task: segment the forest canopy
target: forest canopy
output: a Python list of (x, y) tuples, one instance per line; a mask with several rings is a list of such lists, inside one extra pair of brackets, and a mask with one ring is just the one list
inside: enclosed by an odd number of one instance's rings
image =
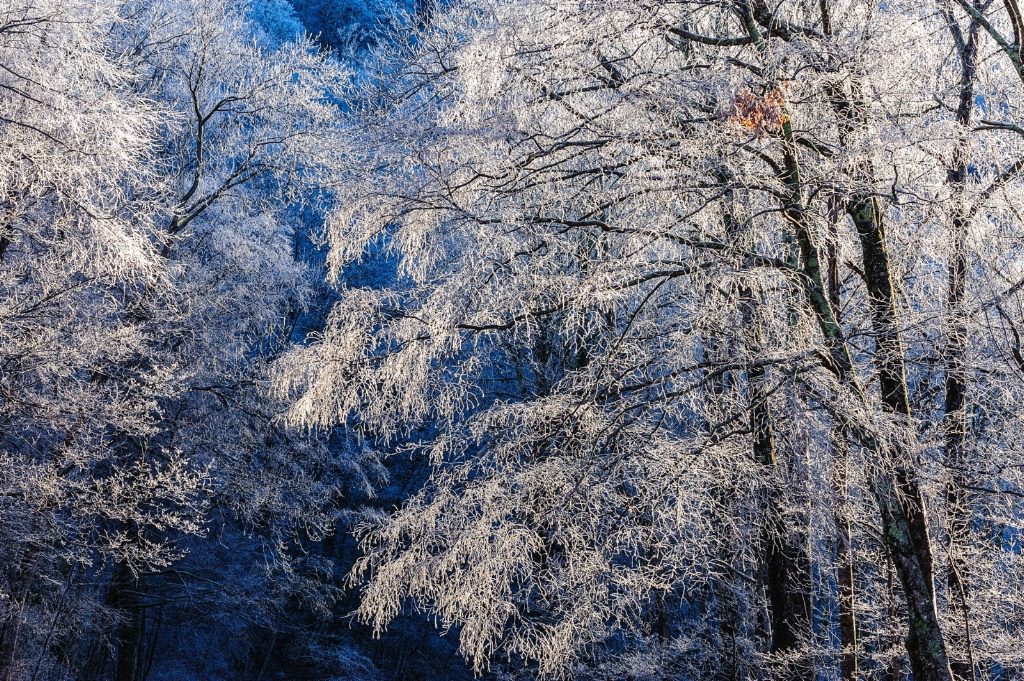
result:
[(0, 680), (115, 681), (198, 679), (713, 679), (999, 681), (1024, 677), (1024, 138), (1024, 17), (1018, 0), (409, 0), (0, 0)]

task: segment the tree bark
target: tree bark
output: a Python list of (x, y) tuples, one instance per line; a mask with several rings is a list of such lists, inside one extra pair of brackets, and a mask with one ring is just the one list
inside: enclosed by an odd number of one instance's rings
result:
[[(837, 535), (836, 539), (837, 551), (837, 582), (839, 613), (839, 627), (841, 651), (840, 666), (840, 676), (843, 681), (855, 681), (858, 677), (857, 630), (855, 608), (855, 584), (854, 559), (851, 526), (843, 508), (836, 516)], [(836, 484), (842, 502), (846, 498), (846, 457), (842, 456), (839, 463), (840, 471)]]
[[(907, 648), (916, 681), (950, 681), (951, 675), (945, 644), (939, 624), (932, 580), (931, 551), (922, 496), (900, 453), (896, 443), (879, 439), (874, 435), (854, 430), (854, 434), (876, 459), (871, 475), (872, 489), (880, 510), (885, 544), (892, 555), (908, 605), (908, 629)], [(808, 302), (817, 318), (829, 350), (830, 367), (842, 383), (866, 400), (853, 372), (852, 358), (826, 292), (818, 251), (812, 240), (803, 201), (799, 168), (791, 125), (788, 121), (782, 127), (785, 170), (784, 180), (790, 189), (790, 198), (783, 211), (795, 231), (801, 254), (801, 265)], [(873, 221), (862, 242), (876, 277), (868, 285), (877, 298), (889, 293), (888, 303), (883, 299), (872, 302), (873, 324), (879, 325), (891, 340), (882, 342), (898, 342), (898, 332), (895, 328), (895, 309), (891, 296), (892, 289), (881, 226)], [(887, 407), (899, 414), (909, 412), (901, 356), (891, 348), (876, 361), (879, 371), (888, 373), (884, 380), (883, 396)]]
[[(837, 408), (832, 415), (872, 456), (868, 478), (880, 512), (883, 541), (894, 562), (908, 606), (907, 646), (915, 681), (948, 681), (952, 679), (945, 642), (939, 623), (934, 592), (931, 550), (923, 499), (897, 440), (888, 434), (854, 422)], [(805, 203), (796, 140), (785, 103), (780, 105), (778, 138), (784, 161), (777, 174), (786, 188), (781, 209), (800, 249), (799, 272), (807, 306), (816, 318), (827, 350), (826, 366), (865, 408), (871, 406), (853, 370), (853, 360), (843, 332), (827, 294), (819, 254)], [(909, 414), (905, 376), (882, 222), (877, 203), (868, 191), (851, 198), (848, 209), (856, 224), (864, 253), (872, 322), (880, 346), (875, 362), (882, 388), (883, 407), (899, 420)], [(737, 15), (751, 43), (765, 61), (766, 86), (772, 86), (771, 52), (756, 18), (756, 8), (752, 0), (736, 5)], [(863, 119), (846, 96), (835, 98), (838, 109), (841, 133), (853, 132)]]
[(945, 373), (944, 415), (942, 423), (944, 442), (943, 461), (950, 475), (946, 490), (948, 549), (950, 560), (948, 580), (949, 600), (957, 619), (964, 622), (963, 630), (954, 629), (951, 639), (956, 656), (952, 662), (953, 672), (960, 681), (974, 679), (974, 662), (970, 644), (970, 625), (967, 604), (967, 582), (968, 566), (959, 551), (968, 537), (969, 513), (967, 499), (966, 420), (968, 387), (965, 360), (967, 337), (966, 318), (963, 308), (967, 271), (966, 236), (969, 223), (968, 208), (963, 202), (968, 176), (968, 153), (965, 136), (970, 127), (974, 105), (974, 86), (977, 74), (976, 54), (979, 23), (972, 18), (966, 36), (950, 16), (948, 23), (961, 60), (960, 89), (956, 120), (962, 136), (946, 178), (954, 204), (949, 240), (947, 306), (948, 332), (943, 353)]
[(114, 672), (114, 681), (137, 681), (143, 660), (142, 653), (142, 645), (144, 620), (137, 594), (139, 588), (139, 580), (126, 563), (118, 561), (115, 565), (107, 602), (118, 610), (118, 619), (115, 631), (116, 650)]
[[(892, 468), (894, 474), (883, 473), (875, 478), (875, 490), (883, 520), (884, 535), (908, 602), (909, 628), (907, 647), (916, 679), (950, 679), (951, 675), (945, 644), (939, 624), (934, 589), (934, 564), (925, 501), (912, 471), (912, 464), (894, 442), (880, 442), (883, 468)], [(883, 408), (893, 415), (907, 419), (911, 416), (902, 345), (881, 207), (872, 190), (874, 173), (869, 160), (855, 162), (852, 175), (862, 185), (850, 197), (846, 209), (858, 234), (863, 260), (863, 277), (869, 300), (869, 310), (875, 342), (874, 362), (878, 377)], [(854, 94), (848, 97), (842, 84), (833, 85), (829, 94), (839, 119), (840, 142), (846, 146), (858, 128), (866, 123), (854, 82)]]
[[(836, 450), (835, 473), (834, 485), (838, 509), (835, 514), (836, 536), (837, 594), (838, 598), (840, 646), (840, 678), (844, 681), (856, 681), (858, 677), (857, 631), (855, 607), (855, 567), (851, 527), (848, 515), (848, 490), (847, 486), (849, 450), (847, 446), (848, 433), (838, 432), (834, 438)], [(824, 256), (826, 261), (828, 297), (837, 319), (841, 323), (841, 287), (839, 275), (839, 265), (837, 220), (841, 213), (841, 206), (834, 196), (829, 203), (829, 228), (826, 239)], [(822, 12), (827, 24), (826, 3), (822, 0)]]
[[(767, 520), (762, 530), (763, 557), (765, 570), (765, 584), (770, 608), (771, 652), (783, 656), (797, 652), (805, 644), (811, 625), (810, 562), (806, 553), (800, 545), (792, 540), (777, 496), (779, 491), (773, 489), (766, 501)], [(754, 459), (774, 474), (776, 466), (776, 452), (771, 410), (765, 385), (766, 373), (765, 366), (750, 366), (747, 372), (747, 379), (750, 407), (750, 429), (752, 433)], [(750, 343), (756, 347), (761, 345), (756, 316), (756, 295), (750, 288), (743, 287), (740, 302), (744, 328), (748, 331)], [(813, 669), (802, 660), (792, 665), (784, 672), (784, 678), (796, 680), (813, 678)]]

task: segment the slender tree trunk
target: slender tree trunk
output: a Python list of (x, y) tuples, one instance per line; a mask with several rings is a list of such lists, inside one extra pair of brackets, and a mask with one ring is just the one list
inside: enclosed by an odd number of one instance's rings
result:
[[(916, 679), (951, 679), (945, 643), (939, 624), (934, 589), (934, 564), (925, 501), (912, 471), (913, 462), (900, 452), (897, 443), (879, 442), (883, 467), (891, 467), (894, 473), (877, 475), (874, 485), (883, 521), (884, 535), (906, 595), (910, 617), (907, 647)], [(909, 418), (911, 414), (902, 346), (880, 203), (872, 191), (874, 172), (868, 160), (856, 162), (854, 178), (862, 184), (845, 205), (860, 240), (872, 328), (875, 339), (874, 360), (884, 409), (897, 417)], [(848, 97), (842, 84), (834, 84), (829, 93), (838, 116), (841, 141), (844, 145), (865, 122), (855, 82), (853, 96)]]
[(970, 642), (970, 623), (967, 605), (967, 582), (968, 566), (960, 551), (968, 538), (969, 514), (967, 499), (966, 419), (968, 386), (965, 360), (967, 337), (966, 319), (963, 308), (967, 270), (966, 236), (969, 225), (968, 208), (963, 200), (966, 190), (969, 162), (966, 136), (972, 120), (977, 69), (977, 41), (980, 24), (972, 18), (965, 36), (950, 13), (947, 22), (958, 51), (961, 63), (959, 98), (956, 117), (961, 138), (956, 147), (953, 162), (946, 175), (954, 208), (950, 222), (947, 303), (947, 338), (943, 353), (945, 373), (945, 392), (943, 426), (944, 446), (943, 461), (950, 475), (946, 491), (948, 550), (950, 561), (948, 579), (948, 598), (957, 620), (963, 621), (963, 629), (955, 628), (951, 634), (955, 657), (952, 663), (954, 675), (961, 681), (974, 679), (974, 662)]
[(967, 607), (967, 580), (968, 566), (961, 551), (969, 536), (969, 512), (966, 489), (966, 401), (967, 389), (964, 362), (966, 331), (962, 313), (966, 259), (963, 253), (963, 239), (966, 226), (958, 219), (954, 219), (952, 226), (949, 272), (948, 310), (950, 328), (944, 355), (946, 364), (944, 416), (943, 423), (944, 446), (943, 461), (950, 475), (946, 490), (948, 549), (950, 563), (948, 577), (948, 598), (954, 612), (963, 623), (963, 630), (953, 630), (952, 639), (957, 655), (953, 662), (954, 673), (959, 680), (974, 679), (974, 665), (969, 644), (969, 615)]
[(842, 681), (854, 681), (858, 678), (857, 631), (855, 608), (855, 585), (854, 558), (851, 529), (844, 502), (846, 497), (846, 454), (844, 450), (838, 464), (839, 468), (836, 485), (842, 507), (836, 515), (837, 577), (839, 616), (839, 626), (841, 653), (840, 669)]
[[(737, 562), (739, 552), (732, 538), (721, 543), (720, 562), (730, 568), (714, 581), (712, 587), (717, 610), (719, 641), (721, 655), (718, 666), (704, 670), (707, 678), (714, 678), (720, 681), (739, 681), (743, 676), (739, 648), (742, 623), (737, 583), (738, 579), (732, 571)], [(735, 489), (729, 478), (723, 478), (722, 484), (716, 485), (715, 496), (721, 509), (721, 526), (729, 527), (735, 504)], [(709, 330), (702, 339), (702, 344), (706, 349), (706, 357), (712, 361), (728, 361), (730, 347), (727, 342), (723, 342), (724, 334)], [(710, 376), (706, 397), (709, 410), (720, 410), (720, 402), (730, 388), (730, 382), (725, 372)], [(740, 227), (733, 212), (733, 197), (731, 192), (727, 192), (726, 199), (727, 208), (723, 215), (724, 225), (728, 233), (735, 234)], [(717, 287), (708, 285), (705, 291), (706, 295), (718, 297), (721, 293)], [(730, 179), (720, 174), (717, 179), (727, 184)], [(727, 298), (721, 303), (728, 304)]]
[[(872, 489), (879, 506), (885, 544), (892, 555), (908, 605), (908, 632), (907, 647), (916, 681), (949, 681), (951, 677), (945, 643), (939, 624), (934, 594), (930, 541), (928, 536), (923, 499), (895, 443), (880, 440), (873, 434), (851, 431), (877, 458), (870, 476)], [(851, 356), (827, 295), (817, 248), (812, 240), (803, 201), (796, 147), (790, 122), (783, 123), (785, 173), (783, 179), (790, 188), (791, 198), (783, 211), (796, 233), (808, 301), (818, 320), (830, 352), (830, 367), (841, 381), (864, 399), (863, 391), (856, 383)], [(877, 297), (889, 293), (889, 305), (872, 302), (873, 323), (891, 326), (893, 342), (898, 342), (888, 268), (880, 222), (862, 238), (862, 248), (867, 241), (867, 254), (876, 277), (868, 285)], [(898, 414), (909, 412), (909, 406), (899, 407), (900, 400), (906, 405), (906, 391), (901, 356), (892, 348), (884, 350), (877, 366), (888, 374), (881, 382), (887, 406)]]
[(738, 681), (742, 678), (741, 674), (739, 654), (739, 630), (740, 616), (738, 600), (728, 577), (724, 576), (716, 582), (716, 600), (718, 608), (719, 638), (721, 647), (720, 664), (715, 670), (707, 669), (707, 678), (715, 678), (721, 681)]
[[(844, 681), (856, 681), (858, 676), (857, 635), (855, 604), (854, 558), (851, 528), (848, 515), (848, 492), (847, 485), (849, 449), (847, 445), (848, 433), (838, 432), (833, 440), (836, 444), (836, 468), (834, 484), (838, 509), (835, 514), (836, 536), (837, 594), (838, 598), (840, 646), (840, 678)], [(835, 197), (829, 203), (829, 228), (826, 238), (824, 253), (827, 275), (828, 297), (838, 322), (841, 322), (841, 285), (839, 275), (839, 262), (837, 221), (841, 213), (841, 205)], [(822, 11), (827, 23), (826, 3), (822, 0)]]
[[(807, 555), (802, 546), (792, 541), (776, 491), (769, 494), (766, 503), (767, 518), (762, 534), (766, 587), (770, 610), (771, 640), (771, 652), (783, 656), (797, 652), (806, 644), (811, 623), (810, 582), (810, 567)], [(766, 372), (764, 366), (751, 366), (747, 372), (750, 407), (750, 427), (753, 437), (753, 456), (759, 464), (775, 474), (776, 452), (770, 405), (766, 389)], [(744, 326), (754, 347), (761, 344), (756, 317), (756, 295), (749, 287), (741, 291), (741, 309)], [(791, 666), (785, 673), (785, 679), (813, 679), (813, 669), (802, 661)]]
[(142, 648), (144, 617), (137, 595), (140, 587), (139, 580), (126, 563), (118, 561), (115, 565), (107, 602), (118, 610), (118, 619), (115, 632), (116, 648), (114, 675), (115, 681), (137, 681), (139, 670), (143, 667)]
[[(765, 573), (765, 589), (769, 601), (771, 638), (770, 651), (784, 658), (798, 652), (808, 641), (811, 625), (811, 595), (810, 562), (806, 548), (792, 540), (778, 496), (781, 490), (772, 490), (767, 496), (765, 506), (766, 519), (762, 532), (762, 548)], [(752, 451), (755, 461), (771, 472), (772, 485), (776, 483), (776, 452), (765, 366), (749, 366), (746, 371)], [(741, 285), (739, 292), (739, 305), (745, 337), (742, 344), (748, 346), (746, 356), (757, 356), (764, 343), (757, 318), (757, 292), (748, 285)], [(724, 225), (731, 239), (739, 238), (740, 224), (734, 213), (732, 191), (726, 190)], [(786, 679), (813, 679), (813, 668), (804, 660), (792, 664), (785, 674)], [(723, 175), (717, 179), (727, 184), (730, 178)]]
[(163, 618), (163, 612), (162, 607), (158, 612), (156, 625), (150, 639), (144, 668), (141, 670), (140, 681), (148, 681), (153, 666)]
[[(840, 678), (844, 681), (856, 681), (858, 677), (858, 637), (856, 616), (855, 565), (851, 528), (848, 513), (848, 467), (849, 449), (847, 445), (849, 433), (837, 433), (837, 437), (833, 438), (837, 449), (835, 486), (838, 508), (835, 516), (836, 532), (837, 594), (838, 598), (840, 647)], [(841, 284), (839, 275), (838, 230), (837, 222), (842, 214), (842, 207), (838, 197), (832, 196), (829, 201), (828, 230), (825, 246), (825, 256), (827, 267), (828, 297), (836, 318), (837, 323), (841, 324)], [(833, 36), (833, 30), (829, 0), (818, 0), (823, 35)]]
[[(717, 608), (718, 624), (721, 658), (717, 667), (705, 670), (707, 678), (714, 678), (720, 681), (739, 681), (742, 677), (742, 661), (738, 653), (742, 626), (737, 579), (732, 570), (738, 561), (739, 553), (734, 536), (720, 543), (719, 561), (728, 568), (713, 582), (714, 598)], [(723, 478), (721, 484), (716, 485), (715, 495), (721, 510), (720, 521), (723, 527), (729, 527), (735, 510), (735, 487), (728, 478)], [(724, 372), (712, 377), (708, 384), (707, 398), (710, 409), (720, 409), (720, 402), (729, 390), (730, 382)], [(717, 333), (706, 333), (706, 356), (713, 361), (727, 361), (729, 348)], [(718, 290), (709, 286), (705, 293), (719, 296)]]

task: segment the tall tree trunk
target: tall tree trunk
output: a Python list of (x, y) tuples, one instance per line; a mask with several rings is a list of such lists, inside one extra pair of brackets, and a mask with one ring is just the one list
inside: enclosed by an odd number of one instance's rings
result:
[[(844, 681), (856, 681), (858, 676), (857, 635), (855, 604), (854, 558), (851, 527), (848, 515), (848, 490), (847, 486), (849, 449), (847, 445), (848, 433), (838, 432), (833, 440), (836, 444), (836, 454), (834, 487), (836, 494), (837, 509), (835, 514), (836, 536), (837, 594), (838, 598), (840, 646), (840, 678)], [(827, 275), (828, 297), (838, 322), (841, 322), (841, 285), (839, 275), (839, 264), (837, 220), (841, 214), (841, 206), (836, 196), (829, 203), (829, 224), (824, 251)], [(827, 25), (827, 4), (822, 0), (822, 13)]]
[[(775, 489), (766, 498), (766, 521), (762, 531), (763, 552), (767, 593), (770, 607), (771, 653), (784, 657), (796, 653), (806, 644), (811, 625), (810, 565), (808, 557), (802, 546), (791, 538), (778, 496), (782, 491)], [(751, 431), (753, 439), (753, 454), (756, 461), (770, 471), (771, 484), (777, 484), (775, 439), (773, 431), (771, 409), (765, 383), (767, 370), (762, 366), (751, 366), (747, 372)], [(750, 335), (751, 344), (755, 347), (762, 345), (756, 318), (756, 294), (746, 286), (741, 292), (741, 309), (744, 327)], [(787, 668), (784, 679), (813, 679), (813, 671), (804, 659)]]
[[(934, 568), (925, 501), (912, 470), (913, 462), (896, 450), (898, 445), (888, 444), (895, 475), (877, 481), (882, 497), (881, 506), (887, 543), (903, 585), (911, 617), (907, 646), (915, 679), (949, 679), (951, 674), (944, 642), (938, 621), (934, 590)], [(861, 242), (864, 268), (864, 278), (869, 298), (869, 307), (876, 346), (874, 356), (884, 409), (897, 416), (910, 418), (910, 411), (902, 348), (881, 212), (876, 198), (863, 195), (853, 197), (847, 206)]]
[[(841, 506), (836, 515), (837, 534), (836, 539), (837, 582), (839, 614), (839, 628), (841, 652), (840, 671), (842, 681), (854, 681), (858, 678), (857, 629), (855, 609), (856, 598), (853, 544), (851, 529), (846, 507), (847, 454), (844, 447), (839, 459), (836, 486)], [(836, 439), (842, 443), (843, 435)]]
[[(927, 531), (923, 498), (896, 444), (856, 428), (850, 431), (876, 457), (870, 477), (872, 489), (880, 510), (884, 541), (893, 558), (908, 605), (908, 629), (907, 648), (916, 681), (949, 681), (951, 677), (945, 643), (939, 624), (934, 594), (930, 541)], [(801, 254), (801, 266), (809, 305), (815, 314), (830, 352), (830, 366), (841, 382), (867, 401), (853, 374), (852, 357), (827, 295), (817, 247), (813, 242), (803, 201), (799, 167), (791, 124), (787, 120), (782, 127), (785, 169), (783, 179), (792, 194), (784, 209), (784, 214), (795, 231)], [(873, 221), (861, 241), (873, 272), (868, 286), (874, 293), (872, 305), (873, 323), (880, 326), (885, 337), (882, 344), (899, 342), (887, 257), (881, 225)], [(880, 354), (876, 367), (887, 374), (881, 382), (887, 407), (898, 414), (909, 413), (901, 353), (891, 346)]]
[[(847, 205), (860, 239), (864, 268), (864, 278), (869, 298), (869, 306), (875, 343), (874, 361), (877, 369), (883, 406), (890, 413), (907, 418), (911, 416), (908, 396), (902, 347), (880, 207), (877, 198), (859, 194)], [(934, 562), (929, 535), (925, 501), (912, 471), (914, 463), (903, 456), (896, 461), (895, 479), (911, 534), (910, 538), (928, 591), (934, 596)]]
[[(836, 535), (837, 592), (839, 616), (840, 678), (844, 681), (856, 681), (858, 677), (858, 637), (856, 617), (855, 566), (851, 527), (848, 514), (848, 481), (849, 448), (846, 444), (850, 434), (840, 432), (833, 438), (837, 450), (835, 478), (834, 482), (838, 507), (835, 517)], [(842, 206), (838, 196), (830, 196), (828, 204), (828, 230), (825, 246), (825, 255), (827, 270), (828, 298), (834, 312), (837, 323), (841, 324), (841, 284), (839, 275), (838, 222), (842, 214)], [(825, 36), (833, 36), (833, 29), (830, 8), (830, 0), (818, 0), (822, 31)]]
[[(791, 537), (779, 497), (781, 489), (774, 489), (766, 496), (766, 519), (762, 532), (763, 559), (765, 571), (765, 586), (770, 607), (771, 653), (788, 658), (808, 642), (811, 626), (811, 578), (808, 551)], [(771, 408), (766, 382), (766, 368), (761, 365), (752, 365), (746, 371), (752, 451), (755, 461), (770, 472), (771, 485), (777, 484), (775, 436), (773, 432)], [(739, 289), (739, 305), (745, 337), (746, 356), (759, 356), (764, 343), (757, 318), (758, 292), (744, 283)], [(727, 207), (724, 216), (725, 228), (731, 239), (740, 238), (740, 221), (735, 217), (732, 192), (727, 189), (724, 198)], [(784, 677), (793, 680), (813, 679), (813, 668), (805, 659), (791, 664)], [(723, 175), (718, 179), (726, 183), (731, 179)]]
[[(883, 520), (884, 535), (906, 595), (910, 617), (907, 647), (916, 679), (950, 679), (951, 675), (945, 643), (939, 624), (934, 589), (934, 564), (925, 501), (913, 473), (913, 464), (894, 442), (879, 442), (883, 467), (891, 467), (894, 473), (877, 475), (874, 486)], [(869, 299), (869, 310), (875, 342), (874, 362), (877, 373), (883, 408), (894, 416), (909, 419), (911, 414), (900, 331), (880, 202), (873, 193), (874, 172), (869, 160), (857, 160), (853, 169), (854, 178), (861, 185), (849, 198), (846, 208), (858, 235), (864, 267), (863, 276)], [(840, 142), (846, 147), (856, 131), (866, 123), (855, 81), (852, 95), (847, 95), (843, 84), (834, 84), (828, 92), (839, 119)]]
[(115, 565), (107, 602), (119, 612), (115, 633), (116, 649), (114, 675), (114, 681), (137, 681), (144, 660), (142, 652), (144, 633), (144, 614), (138, 597), (140, 582), (127, 563), (118, 561)]
[(739, 605), (732, 582), (734, 578), (730, 575), (724, 575), (715, 582), (715, 599), (717, 604), (720, 650), (719, 666), (713, 670), (707, 669), (707, 678), (714, 678), (720, 681), (738, 681), (742, 679), (739, 649), (740, 619)]
[[(739, 650), (742, 621), (738, 591), (740, 587), (734, 569), (738, 561), (739, 553), (734, 536), (721, 543), (720, 562), (729, 568), (715, 580), (712, 587), (717, 608), (720, 655), (717, 667), (705, 670), (708, 678), (714, 678), (720, 681), (738, 681), (744, 677), (743, 666)], [(711, 361), (727, 362), (729, 358), (730, 348), (725, 334), (716, 329), (708, 329), (702, 339), (702, 346), (706, 348), (706, 358)], [(723, 478), (722, 484), (716, 485), (715, 495), (722, 512), (721, 524), (725, 527), (730, 527), (736, 499), (734, 483), (727, 478)], [(709, 376), (707, 396), (709, 410), (718, 412), (721, 408), (720, 402), (731, 386), (726, 371)], [(729, 235), (736, 235), (740, 227), (734, 213), (735, 207), (733, 193), (728, 189), (725, 198), (726, 209), (723, 214), (724, 226)], [(722, 294), (717, 287), (708, 284), (704, 294), (717, 298)], [(731, 178), (721, 173), (716, 176), (718, 180), (727, 186)], [(721, 303), (728, 306), (729, 301), (727, 296)]]
[(967, 580), (968, 566), (960, 552), (968, 536), (969, 512), (967, 500), (966, 449), (967, 374), (964, 360), (967, 340), (966, 319), (963, 308), (967, 272), (966, 235), (969, 224), (969, 209), (964, 202), (969, 164), (966, 136), (972, 119), (977, 68), (976, 60), (977, 40), (980, 24), (972, 17), (966, 36), (950, 13), (947, 21), (961, 60), (960, 91), (956, 118), (961, 138), (956, 148), (953, 162), (947, 173), (947, 182), (953, 202), (953, 214), (950, 221), (948, 268), (947, 311), (948, 331), (944, 350), (945, 388), (943, 427), (944, 445), (943, 461), (950, 475), (946, 490), (948, 549), (950, 561), (948, 579), (949, 600), (957, 620), (963, 622), (963, 628), (954, 628), (951, 637), (955, 656), (952, 663), (955, 676), (962, 681), (974, 678), (974, 662), (970, 642), (970, 624), (967, 603)]

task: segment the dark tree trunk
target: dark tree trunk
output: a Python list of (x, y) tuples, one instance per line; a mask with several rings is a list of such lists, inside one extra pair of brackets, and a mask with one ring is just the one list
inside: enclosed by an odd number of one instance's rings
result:
[[(948, 333), (944, 350), (945, 370), (945, 392), (943, 425), (944, 445), (944, 464), (951, 475), (946, 489), (947, 525), (950, 563), (947, 583), (951, 607), (964, 626), (951, 632), (954, 654), (952, 666), (955, 677), (961, 681), (974, 680), (974, 663), (970, 640), (970, 624), (967, 603), (968, 588), (967, 583), (968, 566), (960, 551), (968, 536), (969, 514), (967, 499), (966, 417), (968, 388), (965, 355), (967, 340), (966, 320), (963, 308), (967, 270), (966, 236), (969, 223), (968, 208), (957, 200), (965, 195), (968, 173), (967, 142), (962, 138), (946, 178), (954, 201), (954, 212), (950, 224), (947, 301)], [(976, 55), (979, 24), (972, 18), (966, 36), (952, 19), (949, 24), (961, 61), (960, 88), (957, 112), (957, 123), (963, 136), (969, 131), (974, 107), (974, 88), (977, 72)]]
[[(841, 655), (840, 669), (842, 681), (854, 681), (858, 678), (857, 633), (855, 606), (854, 562), (851, 532), (849, 521), (841, 512), (837, 518), (837, 577)], [(845, 492), (845, 469), (838, 487)]]
[(107, 602), (119, 612), (115, 633), (116, 648), (114, 674), (115, 681), (138, 681), (143, 664), (144, 614), (138, 597), (141, 586), (138, 578), (125, 562), (116, 562)]
[[(909, 627), (907, 645), (915, 680), (951, 679), (945, 643), (939, 626), (934, 592), (933, 559), (924, 499), (912, 471), (913, 462), (892, 443), (882, 444), (893, 459), (885, 463), (893, 465), (896, 475), (880, 477), (875, 484), (883, 519), (884, 535), (902, 584), (908, 605)], [(878, 373), (882, 402), (887, 411), (901, 417), (910, 417), (902, 348), (880, 210), (876, 198), (854, 197), (848, 208), (861, 241), (864, 270), (876, 347), (874, 358)]]
[[(839, 610), (840, 678), (844, 681), (856, 681), (858, 677), (857, 634), (855, 604), (854, 558), (851, 527), (847, 513), (848, 495), (847, 487), (849, 450), (847, 446), (848, 433), (838, 432), (833, 439), (836, 444), (836, 470), (834, 484), (838, 509), (835, 516), (836, 532), (837, 597)], [(837, 221), (842, 214), (842, 206), (837, 197), (832, 197), (829, 203), (829, 219), (824, 251), (827, 275), (828, 298), (836, 317), (837, 323), (841, 323), (841, 286), (839, 274), (838, 237)], [(827, 6), (825, 0), (821, 0), (823, 21), (828, 23)]]
[[(770, 609), (771, 653), (783, 655), (794, 653), (806, 644), (811, 625), (810, 562), (805, 549), (792, 539), (782, 511), (779, 496), (781, 490), (775, 489), (770, 492), (766, 501), (766, 521), (762, 531), (763, 556), (765, 572), (765, 585)], [(770, 402), (766, 387), (766, 372), (764, 366), (751, 366), (747, 371), (751, 433), (753, 440), (753, 454), (756, 461), (771, 472), (772, 484), (776, 483), (776, 453)], [(748, 288), (741, 290), (741, 312), (751, 345), (760, 345), (756, 315), (756, 294)], [(782, 677), (793, 680), (813, 679), (813, 669), (804, 659), (788, 668)]]
[(719, 667), (714, 670), (707, 670), (707, 678), (714, 678), (720, 681), (738, 681), (742, 678), (739, 651), (739, 630), (740, 614), (736, 595), (727, 577), (723, 577), (717, 581), (716, 599), (718, 612), (719, 637), (721, 657)]
[[(945, 643), (939, 624), (934, 591), (934, 568), (925, 501), (912, 471), (913, 461), (893, 442), (875, 442), (876, 452), (883, 460), (878, 462), (880, 473), (874, 476), (873, 488), (882, 516), (884, 538), (902, 584), (908, 607), (908, 627), (907, 648), (915, 678), (919, 681), (952, 678)], [(869, 300), (869, 310), (875, 342), (874, 362), (877, 372), (883, 407), (894, 416), (909, 418), (911, 413), (905, 373), (904, 358), (880, 203), (872, 192), (874, 170), (867, 161), (855, 168), (855, 177), (862, 185), (849, 199), (846, 208), (859, 237), (863, 262), (863, 277)], [(841, 142), (845, 145), (865, 122), (855, 82), (853, 96), (848, 96), (842, 84), (835, 84), (829, 93), (838, 118)], [(887, 468), (894, 470), (894, 475), (883, 471)]]

